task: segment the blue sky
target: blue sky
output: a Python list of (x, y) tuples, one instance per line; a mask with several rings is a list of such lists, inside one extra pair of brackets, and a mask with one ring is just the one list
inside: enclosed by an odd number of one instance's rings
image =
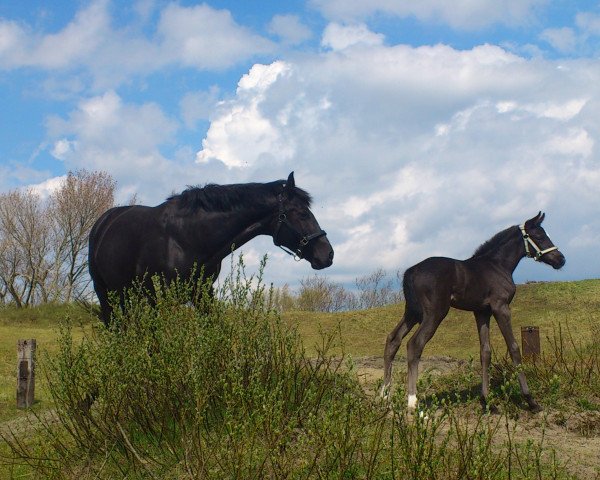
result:
[[(169, 2), (148, 0), (129, 2), (95, 1), (1, 2), (0, 11), (0, 191), (34, 187), (44, 195), (71, 169), (106, 170), (118, 181), (118, 201), (124, 203), (134, 194), (141, 203), (154, 204), (191, 184), (268, 181), (284, 177), (294, 169), (298, 184), (314, 194), (316, 215), (336, 249), (335, 265), (322, 274), (346, 283), (381, 266), (394, 273), (434, 254), (465, 258), (496, 232), (546, 210), (546, 227), (567, 258), (567, 266), (559, 273), (527, 260), (518, 267), (516, 280), (555, 280), (599, 277), (600, 263), (593, 253), (600, 245), (597, 184), (600, 179), (600, 1), (495, 0), (465, 1), (355, 0)], [(266, 251), (274, 258), (269, 269), (273, 282), (293, 284), (311, 273), (308, 264), (290, 262), (266, 239), (258, 239), (243, 249), (252, 264)]]

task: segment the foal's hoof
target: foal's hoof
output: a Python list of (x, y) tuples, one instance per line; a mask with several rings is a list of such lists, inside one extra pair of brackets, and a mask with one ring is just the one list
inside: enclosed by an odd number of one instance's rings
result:
[(486, 399), (482, 398), (480, 398), (480, 402), (482, 409), (483, 413), (496, 414), (500, 413), (498, 407), (494, 404), (489, 404)]

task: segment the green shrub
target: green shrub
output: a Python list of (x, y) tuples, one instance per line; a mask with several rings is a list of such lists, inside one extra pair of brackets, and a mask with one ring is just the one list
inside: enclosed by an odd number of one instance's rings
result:
[[(161, 478), (169, 475), (212, 478), (259, 478), (285, 475), (295, 469), (308, 478), (315, 472), (352, 471), (356, 452), (355, 431), (367, 425), (372, 411), (357, 381), (341, 370), (342, 363), (326, 354), (332, 339), (325, 339), (322, 351), (315, 360), (307, 358), (296, 331), (283, 325), (273, 309), (260, 275), (246, 278), (242, 259), (212, 297), (208, 285), (197, 285), (181, 279), (166, 285), (158, 278), (153, 278), (154, 289), (151, 294), (138, 284), (128, 292), (125, 310), (116, 309), (110, 329), (99, 326), (79, 344), (73, 343), (72, 326), (68, 321), (61, 326), (60, 352), (44, 365), (56, 409), (57, 424), (46, 424), (35, 451), (13, 439), (14, 453), (46, 476), (69, 477), (83, 472), (111, 479), (116, 472)], [(31, 460), (43, 456), (43, 462)], [(338, 439), (331, 445), (330, 436)]]

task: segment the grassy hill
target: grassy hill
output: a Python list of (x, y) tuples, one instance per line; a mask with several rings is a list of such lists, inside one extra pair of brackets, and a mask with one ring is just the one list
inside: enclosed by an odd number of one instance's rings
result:
[[(512, 303), (513, 327), (516, 338), (520, 341), (520, 327), (525, 326), (539, 326), (542, 343), (542, 349), (560, 323), (564, 331), (567, 327), (576, 341), (588, 338), (595, 325), (600, 327), (600, 279), (569, 282), (531, 283), (518, 286), (517, 293)], [(400, 319), (404, 310), (404, 305), (400, 304), (375, 309), (337, 313), (291, 312), (284, 314), (284, 320), (298, 327), (308, 352), (314, 351), (321, 338), (320, 331), (330, 333), (339, 328), (346, 352), (354, 356), (382, 356), (386, 337)], [(424, 356), (441, 355), (465, 359), (479, 356), (479, 345), (475, 321), (472, 313), (452, 309), (424, 350)], [(506, 351), (504, 342), (494, 320), (491, 321), (492, 346), (498, 353)], [(397, 355), (404, 356), (406, 340), (411, 336), (410, 332)]]

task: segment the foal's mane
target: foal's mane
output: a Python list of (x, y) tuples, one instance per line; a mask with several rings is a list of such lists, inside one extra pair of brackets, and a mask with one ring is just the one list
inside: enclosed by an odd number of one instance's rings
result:
[(491, 238), (479, 246), (474, 253), (471, 258), (482, 256), (494, 251), (501, 245), (505, 243), (514, 233), (518, 226), (512, 226), (496, 234)]
[[(285, 181), (277, 181), (269, 183), (252, 183), (223, 185), (215, 184), (208, 184), (203, 187), (191, 186), (179, 194), (168, 197), (167, 201), (175, 201), (179, 209), (194, 211), (201, 210), (208, 212), (219, 212), (230, 211), (253, 205), (262, 207), (272, 204), (272, 196), (282, 192)], [(310, 207), (312, 199), (309, 193), (298, 187), (294, 187), (294, 197), (299, 199), (305, 206)]]

